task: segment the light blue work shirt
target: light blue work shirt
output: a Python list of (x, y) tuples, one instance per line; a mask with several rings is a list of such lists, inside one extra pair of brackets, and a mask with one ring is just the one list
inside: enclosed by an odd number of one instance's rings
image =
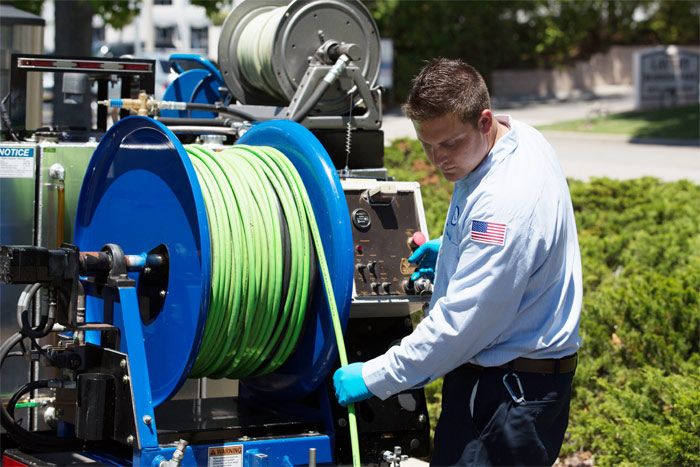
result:
[(520, 357), (535, 359), (559, 358), (574, 354), (581, 344), (578, 332), (582, 295), (581, 261), (573, 209), (567, 184), (553, 148), (537, 130), (507, 116), (497, 116), (498, 120), (510, 128), (475, 170), (456, 182), (445, 225), (442, 245), (438, 255), (433, 295), (428, 314), (400, 344), (392, 347), (384, 354), (365, 363), (361, 373), (371, 393), (382, 399), (406, 389), (423, 385), (468, 362), (483, 366), (498, 366)]

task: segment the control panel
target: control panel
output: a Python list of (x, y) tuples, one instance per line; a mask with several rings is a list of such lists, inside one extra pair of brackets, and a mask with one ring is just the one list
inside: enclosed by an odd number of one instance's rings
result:
[(417, 247), (427, 241), (427, 229), (420, 191), (420, 184), (413, 182), (382, 181), (367, 179), (345, 179), (342, 183), (349, 209), (353, 232), (355, 269), (354, 292), (354, 302), (377, 302), (426, 301), (426, 295), (431, 289), (431, 285), (424, 280), (416, 281), (418, 286), (410, 279), (416, 267), (406, 260)]

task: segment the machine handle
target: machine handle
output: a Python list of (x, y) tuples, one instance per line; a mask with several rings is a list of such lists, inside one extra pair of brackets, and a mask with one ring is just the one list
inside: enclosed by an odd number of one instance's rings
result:
[(170, 67), (179, 74), (181, 74), (185, 71), (178, 62), (183, 61), (194, 62), (200, 65), (204, 69), (210, 72), (223, 82), (223, 78), (220, 72), (212, 62), (207, 59), (195, 54), (180, 53), (175, 53), (170, 56)]

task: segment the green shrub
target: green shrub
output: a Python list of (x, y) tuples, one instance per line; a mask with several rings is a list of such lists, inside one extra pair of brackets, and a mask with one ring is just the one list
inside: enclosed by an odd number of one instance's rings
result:
[[(583, 341), (574, 389), (569, 427), (562, 455), (580, 451), (592, 451), (596, 465), (700, 465), (700, 288), (700, 186), (686, 181), (667, 183), (648, 177), (634, 180), (622, 181), (600, 178), (586, 183), (570, 179), (569, 184), (576, 217), (583, 264), (584, 297), (580, 331)], [(386, 150), (385, 162), (395, 179), (420, 181), (430, 236), (440, 235), (453, 187), (427, 162), (418, 141), (399, 140)], [(425, 387), (433, 426), (439, 416), (442, 380)]]
[(580, 396), (573, 402), (578, 412), (573, 414), (569, 429), (569, 447), (593, 451), (596, 465), (634, 464), (639, 465), (697, 465), (700, 461), (700, 418), (700, 377), (697, 373), (697, 365), (680, 374), (668, 374), (658, 368), (646, 366), (635, 370), (621, 369), (612, 377), (595, 379), (593, 391), (586, 396), (587, 405), (581, 406)]

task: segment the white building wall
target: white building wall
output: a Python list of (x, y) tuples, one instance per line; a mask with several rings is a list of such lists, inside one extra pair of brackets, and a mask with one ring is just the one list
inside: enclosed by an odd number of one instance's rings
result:
[[(107, 25), (105, 29), (105, 43), (131, 43), (135, 45), (135, 56), (146, 50), (138, 45), (145, 43), (149, 32), (155, 38), (156, 28), (175, 27), (175, 31), (172, 48), (165, 48), (153, 47), (155, 53), (189, 52), (208, 55), (211, 59), (216, 57), (217, 44), (211, 40), (215, 39), (218, 43), (218, 31), (209, 31), (208, 50), (193, 50), (191, 46), (191, 28), (212, 28), (211, 22), (206, 15), (206, 11), (203, 7), (191, 5), (189, 0), (171, 0), (172, 5), (155, 5), (152, 0), (142, 0), (140, 13), (130, 24), (119, 30)], [(44, 49), (50, 54), (55, 48), (54, 0), (46, 0), (42, 10), (42, 16), (46, 21), (44, 40)], [(102, 19), (96, 16), (93, 20), (93, 27), (99, 27), (103, 25)]]
[(54, 2), (53, 0), (46, 0), (42, 6), (41, 16), (45, 20), (44, 39), (44, 53), (52, 53), (55, 49), (55, 25)]

